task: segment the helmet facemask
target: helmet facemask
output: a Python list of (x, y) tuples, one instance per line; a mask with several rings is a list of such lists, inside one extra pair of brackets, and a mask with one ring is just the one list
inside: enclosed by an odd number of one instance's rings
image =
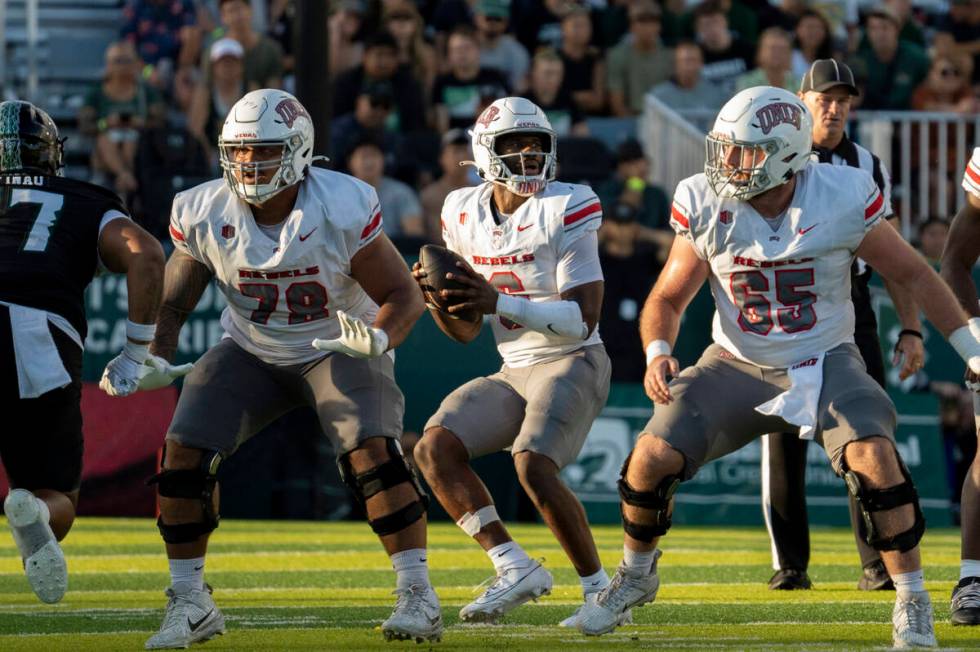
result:
[[(556, 167), (556, 141), (554, 133), (542, 130), (512, 129), (506, 131), (480, 134), (480, 142), (486, 149), (489, 155), (490, 163), (486, 171), (480, 170), (483, 177), (492, 182), (503, 186), (513, 193), (527, 198), (543, 190), (549, 182), (555, 179)], [(523, 148), (519, 151), (507, 153), (500, 153), (500, 142), (505, 136), (532, 135), (540, 137), (541, 148), (537, 151)]]
[(711, 133), (706, 138), (706, 154), (705, 173), (711, 186), (719, 197), (747, 200), (783, 183), (788, 179), (775, 179), (770, 171), (770, 156), (779, 151), (780, 147), (779, 139), (775, 138), (756, 142), (741, 141)]
[[(283, 190), (301, 180), (305, 174), (297, 173), (294, 164), (295, 155), (302, 144), (302, 138), (298, 135), (294, 135), (285, 140), (227, 140), (219, 137), (219, 150), (221, 167), (227, 182), (235, 194), (250, 204), (261, 205)], [(251, 148), (253, 153), (262, 154), (253, 160), (239, 160), (239, 153), (245, 148)], [(279, 148), (278, 155), (265, 156), (261, 150)]]

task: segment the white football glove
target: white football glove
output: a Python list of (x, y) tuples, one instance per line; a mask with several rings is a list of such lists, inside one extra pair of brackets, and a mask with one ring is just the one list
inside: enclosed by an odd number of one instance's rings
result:
[(317, 338), (312, 341), (312, 347), (322, 351), (329, 351), (342, 353), (351, 357), (363, 359), (376, 357), (382, 355), (388, 349), (389, 339), (386, 332), (382, 329), (368, 326), (357, 317), (349, 316), (344, 312), (337, 310), (337, 318), (341, 328), (341, 335), (338, 339), (326, 340)]
[(179, 365), (173, 365), (164, 359), (154, 355), (149, 355), (140, 371), (139, 390), (151, 390), (169, 386), (173, 381), (190, 373), (193, 368), (194, 363), (187, 363)]
[(99, 385), (108, 395), (118, 397), (130, 395), (140, 390), (149, 390), (161, 388), (169, 385), (177, 378), (187, 374), (194, 368), (192, 363), (175, 366), (171, 365), (164, 359), (150, 354), (143, 364), (139, 364), (124, 352), (107, 364)]

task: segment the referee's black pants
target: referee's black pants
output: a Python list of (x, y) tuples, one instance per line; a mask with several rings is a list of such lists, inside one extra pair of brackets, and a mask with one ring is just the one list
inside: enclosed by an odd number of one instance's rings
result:
[[(774, 565), (781, 569), (791, 568), (804, 570), (808, 568), (810, 550), (805, 481), (807, 449), (808, 440), (799, 439), (798, 433), (774, 433), (763, 439), (763, 446), (768, 445), (762, 471), (768, 474), (768, 483), (763, 483), (763, 507), (767, 515), (766, 521), (773, 546)], [(865, 362), (869, 374), (884, 388), (884, 363), (876, 331), (863, 329), (855, 332), (855, 341)], [(851, 522), (863, 568), (880, 559), (880, 554), (861, 538), (858, 525), (860, 517), (855, 500), (848, 491)]]

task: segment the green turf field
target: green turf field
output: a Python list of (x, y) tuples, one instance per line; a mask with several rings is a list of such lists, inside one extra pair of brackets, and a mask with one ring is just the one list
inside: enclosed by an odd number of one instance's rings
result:
[[(456, 617), (459, 608), (474, 597), (473, 589), (493, 571), (480, 549), (453, 525), (440, 523), (430, 528), (430, 561), (433, 581), (443, 604), (447, 631), (435, 650), (575, 650), (608, 649), (845, 650), (889, 647), (893, 593), (867, 593), (856, 591), (857, 555), (846, 530), (817, 530), (813, 533), (811, 574), (816, 589), (806, 592), (772, 592), (765, 587), (771, 572), (768, 541), (763, 528), (677, 528), (666, 538), (661, 565), (662, 586), (656, 603), (635, 611), (635, 623), (597, 640), (555, 626), (576, 608), (581, 598), (576, 574), (544, 526), (528, 525), (511, 528), (516, 538), (533, 556), (544, 557), (556, 580), (553, 595), (509, 613), (503, 625), (462, 625)], [(365, 523), (337, 523), (224, 521), (212, 540), (206, 574), (227, 622), (228, 634), (197, 647), (203, 650), (301, 650), (424, 649), (410, 642), (384, 643), (378, 624), (391, 612), (394, 577), (386, 557)], [(162, 544), (151, 520), (80, 518), (64, 547), (70, 570), (69, 592), (58, 606), (43, 605), (32, 595), (5, 525), (0, 534), (0, 650), (136, 650), (160, 624), (166, 600), (162, 592), (169, 582)], [(933, 530), (924, 539), (925, 576), (936, 608), (937, 638), (947, 648), (980, 648), (980, 630), (948, 625), (949, 594), (958, 572), (959, 531)], [(614, 526), (594, 527), (604, 565), (612, 571), (621, 558), (621, 531)]]

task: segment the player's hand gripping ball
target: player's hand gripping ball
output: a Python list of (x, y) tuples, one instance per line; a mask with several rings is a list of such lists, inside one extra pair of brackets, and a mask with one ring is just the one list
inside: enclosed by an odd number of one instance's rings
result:
[(468, 285), (456, 280), (446, 278), (447, 274), (452, 273), (459, 275), (461, 271), (456, 263), (460, 263), (468, 267), (464, 258), (458, 254), (442, 246), (428, 244), (421, 248), (418, 265), (413, 274), (423, 291), (427, 305), (433, 307), (451, 318), (457, 318), (466, 321), (474, 321), (480, 317), (479, 313), (475, 310), (467, 310), (460, 313), (449, 313), (448, 308), (460, 301), (440, 296), (441, 290), (463, 290), (468, 289)]

